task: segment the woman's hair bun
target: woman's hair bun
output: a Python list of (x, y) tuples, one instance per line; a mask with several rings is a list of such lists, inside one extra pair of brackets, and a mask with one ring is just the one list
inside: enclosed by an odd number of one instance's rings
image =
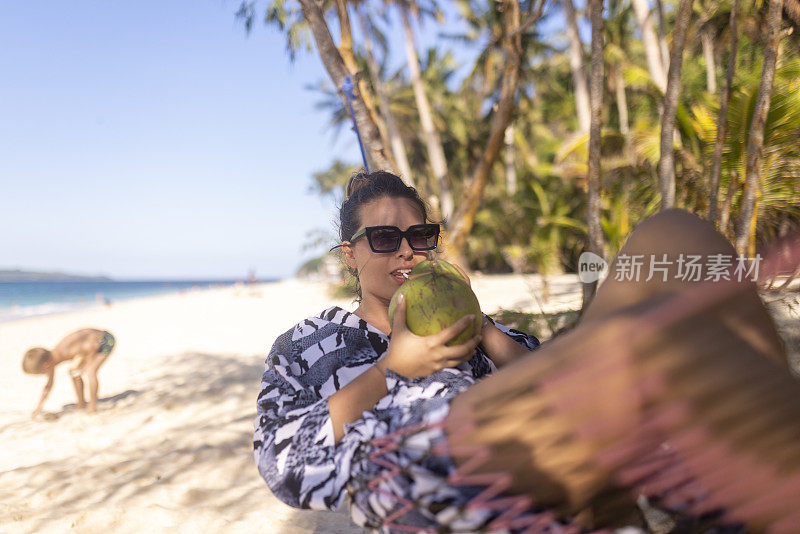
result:
[(368, 174), (364, 172), (358, 172), (350, 177), (345, 188), (345, 200), (349, 199), (354, 193), (370, 184), (372, 181), (372, 177)]

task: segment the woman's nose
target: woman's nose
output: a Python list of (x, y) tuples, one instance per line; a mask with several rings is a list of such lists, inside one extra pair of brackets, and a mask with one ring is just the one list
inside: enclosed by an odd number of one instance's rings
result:
[(398, 251), (398, 255), (405, 258), (409, 258), (413, 256), (413, 250), (408, 242), (407, 237), (402, 237)]

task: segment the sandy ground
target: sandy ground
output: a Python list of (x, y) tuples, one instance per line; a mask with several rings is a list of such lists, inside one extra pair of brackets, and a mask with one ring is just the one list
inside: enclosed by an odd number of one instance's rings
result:
[[(291, 280), (245, 288), (220, 288), (117, 303), (112, 306), (0, 324), (0, 532), (29, 533), (249, 532), (343, 534), (361, 532), (344, 513), (298, 511), (282, 504), (273, 497), (253, 466), (251, 441), (256, 399), (264, 357), (276, 337), (301, 319), (334, 304), (353, 310), (352, 301), (331, 299), (323, 282)], [(37, 344), (51, 348), (64, 334), (87, 325), (107, 329), (117, 335), (118, 347), (101, 370), (99, 412), (91, 416), (74, 409), (74, 394), (65, 368), (57, 368), (54, 388), (45, 406), (45, 414), (34, 421), (29, 418), (45, 379), (22, 374), (19, 360), (26, 349)], [(471, 280), (484, 310), (489, 313), (501, 308), (533, 312), (555, 312), (580, 307), (580, 291), (575, 276), (551, 277), (545, 291), (539, 277), (510, 275), (477, 276)], [(770, 304), (797, 345), (800, 341), (800, 302), (796, 295)]]
[[(223, 288), (141, 299), (83, 311), (0, 324), (0, 532), (185, 532), (346, 533), (362, 531), (351, 524), (347, 515), (293, 510), (274, 499), (254, 468), (251, 440), (257, 394), (264, 358), (275, 338), (301, 319), (334, 304), (353, 310), (352, 301), (331, 299), (324, 283), (292, 280), (242, 289)], [(107, 329), (117, 336), (117, 347), (100, 372), (100, 402), (95, 416), (75, 410), (72, 386), (64, 366), (57, 367), (55, 384), (42, 415), (35, 422), (28, 418), (44, 384), (44, 377), (24, 375), (20, 367), (21, 355), (31, 346), (51, 347), (69, 331), (89, 326)], [(579, 306), (579, 291), (574, 277), (557, 277), (549, 282), (550, 301), (544, 307), (534, 295), (542, 289), (536, 276), (475, 276), (472, 282), (486, 312), (505, 309), (554, 311)]]

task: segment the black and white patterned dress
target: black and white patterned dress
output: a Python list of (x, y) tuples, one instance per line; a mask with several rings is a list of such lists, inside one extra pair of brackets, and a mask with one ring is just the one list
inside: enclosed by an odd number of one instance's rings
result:
[[(450, 400), (496, 368), (480, 348), (471, 359), (455, 368), (444, 369), (424, 378), (409, 379), (387, 370), (388, 394), (358, 420), (345, 426), (345, 436), (336, 444), (327, 399), (366, 370), (387, 352), (389, 337), (354, 314), (334, 306), (317, 316), (306, 319), (279, 337), (269, 353), (258, 399), (254, 449), (258, 469), (272, 491), (280, 500), (294, 507), (335, 510), (349, 499), (352, 519), (358, 524), (382, 532), (406, 531), (471, 532), (484, 530), (493, 513), (485, 510), (467, 510), (466, 505), (479, 489), (449, 486), (445, 480), (454, 468), (450, 457), (431, 453), (444, 435), (437, 425), (448, 414)], [(374, 454), (384, 440), (409, 428), (423, 428), (400, 446), (382, 451), (379, 462)], [(536, 338), (495, 323), (498, 328), (531, 351), (540, 345)], [(402, 511), (404, 498), (415, 504), (406, 511)], [(390, 466), (402, 466), (398, 473), (393, 473)]]

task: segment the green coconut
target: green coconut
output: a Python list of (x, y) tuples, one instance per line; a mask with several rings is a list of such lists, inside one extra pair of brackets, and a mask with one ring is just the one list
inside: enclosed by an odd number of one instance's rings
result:
[(479, 302), (464, 276), (452, 265), (442, 260), (427, 260), (418, 264), (411, 270), (408, 280), (402, 284), (394, 294), (389, 306), (389, 317), (392, 322), (399, 295), (405, 295), (406, 303), (406, 324), (413, 333), (423, 336), (434, 334), (450, 326), (466, 315), (474, 314), (474, 319), (470, 325), (447, 345), (463, 344), (479, 333), (482, 326), (482, 317)]

